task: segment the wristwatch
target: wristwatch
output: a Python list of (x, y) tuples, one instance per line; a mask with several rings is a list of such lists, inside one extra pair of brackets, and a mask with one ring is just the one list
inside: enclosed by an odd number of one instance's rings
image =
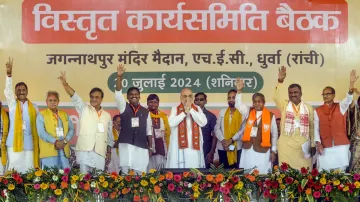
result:
[(69, 142), (65, 139), (63, 140), (66, 145), (67, 143)]

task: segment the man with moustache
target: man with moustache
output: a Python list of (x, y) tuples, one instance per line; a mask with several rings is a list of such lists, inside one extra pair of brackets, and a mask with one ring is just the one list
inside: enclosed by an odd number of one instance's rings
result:
[[(215, 127), (215, 133), (218, 141), (217, 146), (219, 156), (219, 160), (220, 164), (223, 164), (224, 168), (239, 168), (239, 164), (240, 160), (242, 144), (241, 140), (241, 136), (243, 132), (244, 126), (242, 126), (246, 119), (248, 112), (248, 108), (245, 106), (235, 106), (235, 98), (237, 94), (237, 90), (231, 89), (227, 94), (228, 107), (220, 111), (218, 116), (217, 123)], [(239, 95), (241, 100), (241, 94)]]
[(203, 127), (201, 128), (203, 137), (203, 148), (206, 166), (206, 168), (210, 168), (210, 166), (213, 162), (214, 158), (214, 155), (216, 151), (216, 145), (217, 141), (216, 136), (214, 132), (215, 127), (217, 118), (216, 117), (213, 113), (209, 111), (205, 108), (205, 104), (207, 104), (207, 96), (204, 92), (200, 92), (195, 95), (195, 99), (194, 103), (201, 108), (207, 119), (207, 124)]
[(50, 168), (52, 167), (56, 167), (60, 169), (70, 168), (69, 160), (70, 154), (70, 146), (69, 142), (72, 138), (74, 134), (74, 126), (70, 118), (67, 113), (61, 110), (58, 110), (59, 98), (59, 93), (55, 91), (48, 91), (46, 101), (48, 108), (40, 112), (37, 117), (36, 122), (37, 129), (40, 139), (39, 138), (40, 157), (42, 170), (46, 167)]
[(325, 170), (329, 171), (333, 169), (338, 169), (344, 172), (349, 164), (349, 152), (350, 142), (347, 136), (346, 122), (347, 116), (347, 111), (353, 99), (354, 84), (358, 78), (355, 70), (352, 70), (350, 74), (350, 83), (349, 90), (344, 100), (339, 103), (334, 103), (335, 93), (335, 89), (331, 87), (325, 87), (322, 94), (323, 96), (324, 104), (316, 109), (314, 113), (315, 141), (319, 154), (317, 164), (318, 170)]
[(76, 144), (77, 158), (76, 158), (80, 166), (80, 173), (86, 173), (94, 169), (105, 170), (105, 159), (111, 159), (111, 149), (114, 144), (114, 141), (112, 131), (112, 120), (110, 114), (103, 109), (101, 105), (104, 95), (103, 91), (99, 88), (94, 88), (89, 92), (90, 100), (90, 104), (84, 103), (80, 96), (75, 91), (67, 82), (65, 72), (62, 72), (59, 78), (65, 90), (71, 98), (77, 112), (78, 112), (80, 121), (80, 129), (78, 139)]
[(115, 115), (113, 118), (113, 136), (115, 144), (111, 150), (111, 158), (110, 162), (106, 162), (108, 163), (107, 172), (109, 173), (116, 172), (114, 173), (118, 173), (120, 172), (119, 161), (118, 141), (118, 139), (120, 132), (121, 127), (120, 126), (121, 119), (120, 115)]
[[(278, 84), (275, 89), (274, 100), (277, 107), (281, 113), (281, 135), (278, 141), (278, 150), (279, 162), (283, 162), (287, 163), (292, 167), (298, 169), (305, 167), (312, 169), (312, 159), (309, 157), (315, 155), (316, 152), (314, 138), (314, 112), (313, 108), (310, 104), (306, 103), (301, 100), (302, 93), (301, 86), (297, 84), (291, 84), (288, 88), (288, 94), (289, 100), (282, 100), (279, 95), (279, 90), (286, 76), (286, 69), (283, 65), (279, 70), (278, 77)], [(306, 151), (303, 151), (303, 145), (304, 147)]]
[(193, 104), (194, 99), (192, 90), (188, 88), (184, 88), (181, 92), (180, 97), (181, 102), (179, 106), (172, 107), (171, 113), (169, 117), (169, 124), (171, 128), (171, 133), (169, 151), (168, 151), (166, 168), (204, 168), (205, 166), (204, 154), (202, 145), (203, 143), (203, 138), (201, 128), (207, 124), (207, 120), (205, 115), (199, 106)]
[[(272, 168), (272, 163), (274, 163), (276, 159), (276, 155), (277, 151), (276, 146), (278, 138), (278, 133), (277, 126), (274, 114), (269, 111), (266, 107), (264, 107), (265, 102), (265, 98), (263, 94), (259, 93), (255, 93), (252, 97), (253, 105), (249, 110), (244, 131), (244, 134), (242, 138), (242, 153), (241, 157), (240, 162), (241, 167), (245, 169), (251, 169), (256, 167), (260, 174), (267, 174)], [(240, 95), (242, 94), (242, 90), (244, 86), (244, 81), (240, 80), (238, 77), (236, 82), (237, 90), (237, 94), (235, 99), (235, 105), (241, 108), (247, 107), (242, 102)]]
[(117, 78), (115, 94), (115, 102), (120, 112), (121, 120), (121, 129), (119, 139), (119, 150), (120, 166), (122, 173), (127, 174), (130, 169), (139, 174), (146, 172), (149, 161), (149, 156), (151, 156), (154, 150), (152, 143), (152, 120), (149, 111), (145, 108), (141, 106), (139, 102), (140, 98), (140, 92), (138, 88), (134, 87), (130, 87), (127, 92), (127, 98), (129, 103), (126, 102), (124, 97), (122, 94), (122, 83), (123, 75), (126, 70), (122, 64), (117, 67)]
[(170, 128), (167, 115), (159, 110), (159, 97), (155, 94), (150, 94), (147, 99), (147, 103), (149, 112), (152, 120), (153, 132), (152, 138), (153, 152), (152, 156), (150, 157), (150, 161), (148, 167), (148, 172), (152, 169), (158, 170), (161, 168), (165, 167), (166, 161), (166, 157), (169, 143), (170, 135)]
[(8, 157), (8, 165), (7, 170), (11, 170), (14, 169), (21, 173), (25, 172), (32, 168), (40, 168), (39, 159), (39, 141), (36, 126), (36, 118), (38, 111), (38, 107), (27, 98), (28, 92), (27, 86), (24, 82), (20, 82), (15, 85), (15, 90), (16, 98), (15, 100), (12, 84), (12, 77), (13, 59), (10, 59), (6, 64), (6, 71), (7, 75), (5, 83), (5, 88), (4, 92), (8, 105), (9, 110), (10, 126), (8, 136), (4, 135), (1, 141), (6, 142), (7, 149), (2, 148), (3, 152), (2, 156), (4, 161), (7, 161), (6, 157)]

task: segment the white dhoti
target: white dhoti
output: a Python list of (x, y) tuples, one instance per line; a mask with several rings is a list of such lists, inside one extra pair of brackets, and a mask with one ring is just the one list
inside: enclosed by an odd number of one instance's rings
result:
[(13, 169), (20, 173), (24, 173), (28, 171), (30, 169), (34, 168), (34, 162), (33, 151), (28, 151), (24, 150), (20, 152), (13, 152), (13, 148), (12, 147), (8, 147), (7, 150), (8, 157), (7, 170), (11, 170)]
[(329, 170), (335, 169), (339, 169), (343, 171), (345, 171), (347, 166), (349, 166), (350, 154), (350, 153), (349, 149), (350, 145), (341, 145), (339, 146), (335, 146), (328, 148), (324, 148), (323, 153), (323, 155), (319, 155), (317, 161), (317, 167), (319, 171), (324, 170), (331, 171)]
[(119, 143), (119, 164), (121, 169), (123, 173), (127, 174), (127, 171), (130, 169), (141, 172), (146, 172), (148, 164), (149, 164), (149, 153), (148, 149), (146, 149), (129, 144), (123, 143)]
[(261, 153), (254, 151), (253, 147), (252, 145), (250, 149), (242, 149), (242, 152), (240, 160), (240, 167), (245, 169), (246, 170), (254, 168), (258, 170), (260, 174), (266, 174), (271, 171), (272, 167), (272, 164), (270, 158), (270, 149), (265, 153)]
[(111, 160), (108, 166), (108, 168), (107, 172), (109, 173), (116, 172), (114, 173), (119, 173), (120, 169), (119, 155), (117, 154), (116, 149), (117, 148), (112, 148), (111, 151)]
[(148, 168), (148, 172), (152, 169), (160, 170), (160, 169), (165, 167), (166, 161), (166, 160), (165, 156), (161, 155), (157, 154), (159, 155), (155, 155), (151, 156), (149, 161)]
[(93, 169), (104, 170), (105, 168), (105, 157), (104, 157), (97, 153), (93, 150), (94, 151), (76, 151), (76, 156), (77, 162), (80, 166), (80, 172), (82, 173), (86, 173), (92, 170)]

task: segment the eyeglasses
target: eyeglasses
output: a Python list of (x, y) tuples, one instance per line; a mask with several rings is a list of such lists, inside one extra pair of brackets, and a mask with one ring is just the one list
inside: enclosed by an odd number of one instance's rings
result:
[(323, 93), (322, 96), (326, 96), (333, 95), (335, 93)]
[(193, 98), (193, 95), (183, 95), (180, 97), (185, 98)]
[(206, 99), (202, 98), (196, 98), (195, 101), (204, 101)]

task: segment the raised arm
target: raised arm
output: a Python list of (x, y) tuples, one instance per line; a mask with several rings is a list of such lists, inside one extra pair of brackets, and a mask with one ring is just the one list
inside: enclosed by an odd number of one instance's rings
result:
[(13, 62), (13, 58), (9, 58), (9, 60), (6, 64), (6, 71), (7, 75), (5, 83), (5, 87), (4, 92), (9, 109), (11, 109), (15, 107), (16, 105), (16, 100), (14, 94), (12, 83), (12, 72)]
[(353, 100), (354, 85), (358, 78), (358, 76), (356, 74), (356, 70), (352, 70), (350, 74), (350, 81), (349, 90), (346, 96), (340, 103), (340, 110), (343, 115), (344, 115), (346, 111), (347, 111)]
[(61, 71), (61, 74), (58, 78), (61, 82), (65, 90), (69, 96), (70, 96), (73, 103), (75, 107), (75, 108), (79, 115), (81, 115), (84, 105), (84, 103), (80, 96), (76, 93), (74, 89), (70, 87), (66, 80), (66, 73), (65, 71)]
[(286, 77), (286, 67), (282, 66), (283, 67), (279, 68), (278, 75), (278, 83), (275, 89), (275, 90), (273, 98), (276, 105), (281, 112), (284, 106), (284, 102), (280, 97), (280, 90), (279, 90), (281, 85), (284, 81)]
[(122, 85), (123, 75), (125, 72), (126, 68), (121, 64), (119, 64), (117, 68), (117, 77), (115, 93), (115, 101), (118, 109), (119, 109), (121, 115), (125, 110), (126, 108), (126, 101), (123, 95), (122, 94)]
[(242, 101), (242, 91), (244, 87), (244, 81), (242, 80), (238, 77), (236, 83), (237, 90), (237, 94), (235, 98), (235, 106), (243, 116), (247, 116), (249, 111), (249, 107), (243, 104)]

